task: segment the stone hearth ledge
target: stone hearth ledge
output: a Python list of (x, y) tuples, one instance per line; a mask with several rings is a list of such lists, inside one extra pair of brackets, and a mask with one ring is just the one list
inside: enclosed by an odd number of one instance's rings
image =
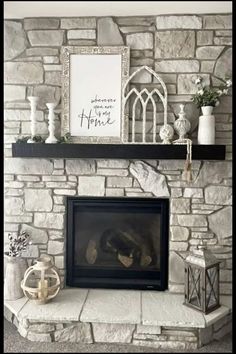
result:
[(144, 345), (159, 348), (194, 349), (217, 338), (221, 338), (220, 333), (229, 332), (231, 327), (231, 299), (227, 296), (221, 296), (221, 307), (207, 315), (187, 307), (183, 305), (183, 295), (166, 292), (101, 289), (83, 289), (67, 288), (61, 290), (55, 299), (45, 305), (38, 305), (24, 297), (15, 301), (5, 301), (5, 317), (16, 325), (20, 334), (32, 341), (64, 341), (89, 343), (98, 342), (128, 343), (136, 345)]

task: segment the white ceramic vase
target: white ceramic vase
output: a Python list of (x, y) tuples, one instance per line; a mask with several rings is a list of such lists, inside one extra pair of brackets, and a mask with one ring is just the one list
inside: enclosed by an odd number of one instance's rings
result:
[(28, 99), (30, 101), (31, 111), (30, 119), (31, 121), (31, 138), (27, 140), (27, 143), (35, 143), (35, 140), (34, 142), (33, 138), (36, 134), (36, 108), (39, 98), (40, 97), (34, 96), (29, 96)]
[(57, 143), (57, 140), (54, 134), (55, 132), (55, 124), (54, 117), (55, 119), (54, 112), (54, 108), (56, 107), (56, 103), (46, 103), (47, 108), (48, 106), (49, 112), (49, 117), (48, 115), (49, 125), (48, 127), (49, 131), (49, 136), (45, 141), (45, 143)]
[(8, 256), (7, 254), (4, 254), (5, 271), (4, 288), (4, 299), (7, 300), (16, 300), (24, 296), (24, 294), (21, 288), (21, 282), (24, 276), (24, 274), (27, 268), (27, 262), (25, 258)]
[(211, 145), (215, 144), (215, 116), (213, 115), (203, 115), (199, 117), (198, 134), (198, 144), (202, 144)]
[(215, 107), (211, 106), (203, 106), (201, 107), (202, 113), (204, 116), (208, 116), (212, 115), (213, 109)]

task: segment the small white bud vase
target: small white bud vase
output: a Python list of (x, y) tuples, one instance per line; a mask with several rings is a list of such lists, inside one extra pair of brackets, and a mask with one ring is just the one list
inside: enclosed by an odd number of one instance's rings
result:
[(184, 110), (184, 105), (182, 104), (180, 104), (180, 108), (179, 117), (174, 123), (174, 128), (179, 136), (179, 139), (177, 140), (184, 140), (185, 138), (185, 136), (189, 131), (191, 127), (191, 125), (187, 118), (186, 117), (185, 118), (186, 114)]
[(48, 106), (49, 112), (49, 117), (48, 115), (49, 125), (48, 127), (49, 131), (49, 136), (45, 141), (45, 143), (57, 143), (57, 140), (55, 136), (54, 137), (55, 130), (55, 126), (54, 117), (55, 119), (54, 110), (55, 106), (56, 108), (56, 103), (46, 103), (47, 108)]
[(174, 130), (171, 125), (167, 124), (166, 124), (161, 127), (160, 132), (159, 134), (162, 140), (162, 143), (165, 144), (171, 144), (171, 141), (169, 141), (173, 138), (174, 132)]
[(203, 115), (199, 117), (198, 134), (198, 144), (214, 145), (215, 143), (215, 116), (213, 115)]
[(35, 140), (34, 142), (33, 138), (36, 134), (36, 110), (37, 104), (39, 100), (39, 97), (35, 96), (29, 96), (28, 99), (30, 101), (31, 111), (30, 119), (31, 121), (31, 138), (27, 140), (27, 143), (35, 143)]

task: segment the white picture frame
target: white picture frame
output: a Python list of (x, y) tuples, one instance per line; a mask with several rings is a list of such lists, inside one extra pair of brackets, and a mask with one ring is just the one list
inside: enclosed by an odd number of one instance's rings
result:
[(103, 47), (95, 46), (67, 46), (62, 48), (61, 52), (62, 70), (62, 101), (61, 136), (70, 133), (72, 142), (79, 143), (122, 143), (127, 141), (128, 116), (123, 115), (122, 91), (125, 83), (129, 76), (129, 47), (123, 46), (107, 46)]

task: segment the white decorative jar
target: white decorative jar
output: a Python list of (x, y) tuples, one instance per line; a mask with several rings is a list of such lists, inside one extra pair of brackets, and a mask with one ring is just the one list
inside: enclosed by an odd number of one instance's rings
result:
[(215, 116), (213, 115), (202, 115), (199, 117), (198, 134), (198, 144), (214, 145), (215, 143)]
[(182, 104), (180, 104), (180, 108), (179, 117), (174, 123), (174, 128), (179, 136), (179, 139), (177, 140), (184, 140), (185, 136), (189, 131), (191, 127), (191, 125), (187, 118), (186, 119), (186, 114), (184, 110), (184, 105)]

